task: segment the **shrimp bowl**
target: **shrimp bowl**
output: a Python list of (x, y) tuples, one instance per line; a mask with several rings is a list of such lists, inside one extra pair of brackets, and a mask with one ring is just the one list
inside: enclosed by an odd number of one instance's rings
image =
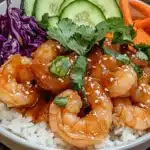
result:
[(150, 52), (150, 6), (138, 0), (58, 0), (8, 0), (0, 3), (0, 105), (0, 142), (13, 150), (98, 150), (144, 150), (150, 147)]

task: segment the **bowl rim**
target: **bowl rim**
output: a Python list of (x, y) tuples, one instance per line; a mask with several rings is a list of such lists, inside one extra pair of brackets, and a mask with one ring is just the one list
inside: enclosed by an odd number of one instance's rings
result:
[[(19, 144), (28, 148), (30, 148), (38, 150), (62, 150), (59, 148), (49, 147), (45, 147), (41, 145), (31, 142), (30, 141), (19, 136), (3, 127), (0, 127), (0, 135), (4, 136), (7, 139), (12, 141), (17, 144)], [(140, 145), (149, 141), (150, 141), (150, 133), (148, 133), (134, 140), (127, 143), (124, 143), (120, 145), (108, 148), (104, 148), (103, 150), (112, 150), (113, 147), (113, 150), (125, 150), (136, 147)], [(0, 6), (5, 4), (6, 2), (4, 1), (0, 3)]]

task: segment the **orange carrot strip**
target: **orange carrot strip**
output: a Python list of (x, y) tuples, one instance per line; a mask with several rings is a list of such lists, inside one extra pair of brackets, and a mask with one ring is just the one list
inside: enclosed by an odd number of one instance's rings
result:
[(133, 23), (135, 23), (135, 27), (138, 28), (146, 29), (144, 28), (150, 28), (150, 18), (146, 18), (148, 19), (141, 20), (137, 20)]
[(133, 53), (136, 53), (136, 49), (133, 47), (129, 45), (128, 46), (128, 50)]
[[(140, 0), (129, 0), (129, 2), (131, 5), (133, 7), (147, 17), (150, 17), (150, 6), (146, 5), (148, 4), (143, 4), (145, 3), (138, 1)], [(128, 0), (124, 0), (126, 1)]]
[(106, 33), (105, 38), (112, 39), (113, 38), (113, 34), (111, 33)]
[(132, 21), (131, 13), (129, 8), (129, 4), (128, 0), (120, 0), (120, 7), (123, 14), (124, 22), (125, 20), (126, 25), (133, 24), (133, 19)]
[(137, 29), (137, 34), (134, 40), (134, 43), (137, 44), (142, 44), (140, 43), (145, 44), (146, 44), (150, 45), (150, 37), (144, 30), (140, 28), (141, 29)]
[(141, 59), (133, 58), (135, 59), (131, 59), (132, 63), (133, 63), (140, 66), (144, 67), (148, 66), (148, 61), (144, 60), (139, 60)]

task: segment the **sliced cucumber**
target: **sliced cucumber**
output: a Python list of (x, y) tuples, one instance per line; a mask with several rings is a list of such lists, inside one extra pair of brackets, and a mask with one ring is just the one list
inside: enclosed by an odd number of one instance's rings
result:
[(76, 0), (64, 0), (64, 1), (61, 6), (59, 10), (59, 13), (61, 13), (64, 8), (72, 2)]
[(59, 17), (57, 16), (53, 16), (49, 18), (49, 26), (52, 27), (57, 27), (57, 23), (59, 22)]
[(72, 19), (72, 21), (79, 25), (84, 24), (84, 25), (88, 25), (92, 27), (94, 27), (100, 22), (104, 21), (105, 19), (105, 17), (103, 13), (100, 8), (97, 7), (97, 6), (86, 0), (78, 0), (76, 1), (75, 1), (71, 3), (66, 7), (63, 10), (60, 16), (60, 19), (67, 18)]
[(117, 17), (122, 17), (122, 15), (119, 7), (116, 0), (89, 0), (90, 2), (94, 4), (100, 8), (101, 8), (101, 9), (103, 12), (106, 18)]
[(35, 5), (35, 1), (37, 0), (24, 0), (23, 3), (23, 7), (24, 11), (27, 16), (32, 16), (33, 14), (34, 7)]
[(58, 14), (59, 9), (61, 5), (63, 2), (63, 0), (37, 0), (35, 8), (35, 16), (38, 21), (41, 21), (42, 17), (45, 13), (48, 13), (50, 17), (51, 16), (57, 16)]

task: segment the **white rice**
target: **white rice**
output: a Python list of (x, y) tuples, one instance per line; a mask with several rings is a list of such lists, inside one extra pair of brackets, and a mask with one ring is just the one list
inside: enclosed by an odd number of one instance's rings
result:
[[(62, 149), (68, 149), (68, 150), (72, 148), (72, 146), (68, 144), (61, 139), (59, 138), (55, 135), (51, 131), (46, 125), (45, 123), (33, 124), (31, 118), (25, 118), (20, 114), (14, 111), (7, 108), (4, 104), (0, 103), (0, 127), (2, 127), (23, 138), (28, 140), (33, 143), (38, 144), (44, 147), (54, 147), (54, 148), (58, 147)], [(111, 148), (115, 146), (120, 145), (124, 143), (131, 142), (135, 140), (139, 137), (145, 133), (143, 132), (137, 132), (132, 129), (125, 127), (127, 128), (112, 129), (112, 130), (109, 135), (105, 140), (103, 144), (98, 144), (94, 146), (88, 148), (88, 150), (92, 149), (93, 150), (98, 150), (111, 147)]]

